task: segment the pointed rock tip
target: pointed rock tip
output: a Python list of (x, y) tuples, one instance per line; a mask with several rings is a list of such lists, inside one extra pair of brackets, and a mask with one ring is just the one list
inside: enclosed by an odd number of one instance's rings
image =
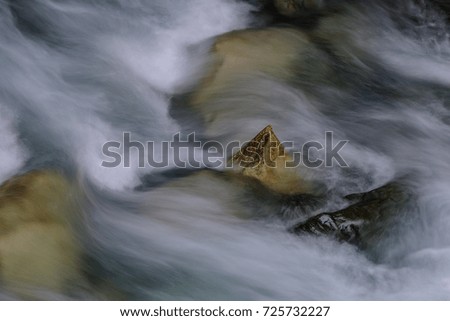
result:
[(251, 140), (247, 143), (233, 156), (232, 155), (231, 161), (235, 162), (239, 162), (239, 165), (246, 167), (253, 167), (261, 163), (261, 161), (266, 160), (268, 155), (270, 160), (273, 160), (281, 156), (285, 156), (284, 148), (281, 142), (274, 132), (272, 125), (269, 124), (262, 130)]

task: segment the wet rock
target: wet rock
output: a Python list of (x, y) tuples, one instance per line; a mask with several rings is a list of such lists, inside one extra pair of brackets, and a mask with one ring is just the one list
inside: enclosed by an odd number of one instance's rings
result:
[[(324, 78), (327, 82), (334, 79), (334, 71), (326, 53), (310, 40), (305, 32), (291, 28), (269, 28), (258, 30), (244, 30), (228, 33), (217, 38), (212, 48), (204, 75), (190, 94), (183, 106), (191, 114), (197, 116), (201, 123), (202, 136), (208, 139), (216, 140), (226, 145), (233, 141), (243, 141), (254, 135), (255, 131), (269, 123), (286, 128), (299, 125), (294, 124), (296, 117), (300, 117), (310, 108), (309, 94), (319, 88)], [(285, 140), (294, 140), (292, 136), (284, 136)], [(296, 90), (301, 85), (303, 90)]]
[(303, 234), (324, 235), (332, 237), (338, 240), (355, 244), (364, 249), (369, 248), (375, 244), (389, 228), (391, 224), (412, 198), (411, 194), (405, 186), (397, 183), (392, 183), (385, 186), (367, 193), (351, 195), (346, 198), (354, 204), (342, 210), (332, 213), (323, 213), (311, 218), (304, 222), (301, 222), (290, 229), (292, 233)]
[(35, 171), (13, 178), (5, 183), (0, 188), (0, 270), (1, 282), (10, 290), (26, 297), (32, 296), (32, 289), (56, 291), (63, 294), (69, 284), (76, 284), (81, 281), (80, 262), (80, 249), (71, 227), (71, 221), (74, 215), (75, 201), (73, 197), (73, 187), (63, 176), (56, 172), (48, 171)]
[(288, 28), (269, 28), (265, 29), (255, 29), (235, 31), (219, 36), (215, 41), (211, 49), (212, 61), (205, 76), (191, 97), (190, 104), (196, 107), (201, 107), (224, 92), (242, 77), (247, 77), (253, 74), (260, 76), (266, 74), (278, 78), (286, 80), (294, 77), (292, 69), (300, 56), (304, 55), (309, 57), (311, 48), (308, 37), (305, 33), (299, 30)]
[(229, 163), (237, 172), (245, 176), (255, 178), (268, 188), (280, 194), (294, 195), (307, 193), (311, 190), (311, 186), (302, 179), (293, 165), (293, 157), (286, 151), (270, 125), (260, 132), (239, 151), (232, 157)]

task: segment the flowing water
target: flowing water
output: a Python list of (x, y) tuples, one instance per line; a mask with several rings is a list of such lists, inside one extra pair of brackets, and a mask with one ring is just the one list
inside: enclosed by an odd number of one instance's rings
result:
[[(16, 174), (39, 168), (61, 168), (82, 178), (89, 205), (85, 209), (80, 231), (93, 278), (105, 280), (129, 299), (214, 299), (309, 300), (450, 299), (450, 40), (445, 16), (422, 1), (401, 0), (395, 6), (379, 1), (344, 4), (339, 13), (323, 18), (316, 30), (310, 30), (315, 48), (322, 53), (309, 60), (300, 58), (292, 81), (283, 81), (263, 75), (251, 75), (212, 105), (216, 117), (212, 123), (196, 128), (196, 116), (171, 117), (172, 100), (194, 87), (204, 69), (213, 37), (234, 30), (263, 24), (253, 3), (235, 0), (116, 0), (112, 1), (76, 0), (0, 0), (0, 157), (0, 182)], [(350, 168), (332, 167), (306, 170), (306, 174), (323, 184), (331, 196), (317, 212), (340, 208), (343, 195), (367, 191), (403, 177), (416, 194), (415, 203), (405, 209), (400, 221), (379, 242), (374, 259), (352, 246), (324, 238), (291, 235), (286, 231), (288, 222), (270, 217), (271, 205), (216, 175), (190, 175), (141, 191), (135, 190), (143, 176), (160, 170), (139, 167), (133, 161), (131, 168), (101, 168), (103, 143), (113, 140), (120, 141), (123, 132), (131, 132), (135, 140), (162, 142), (181, 130), (198, 130), (200, 136), (225, 141), (250, 138), (270, 123), (282, 139), (299, 145), (312, 140), (324, 141), (324, 131), (333, 131), (337, 139), (350, 140), (342, 153)], [(76, 298), (90, 298), (97, 295), (81, 289)]]

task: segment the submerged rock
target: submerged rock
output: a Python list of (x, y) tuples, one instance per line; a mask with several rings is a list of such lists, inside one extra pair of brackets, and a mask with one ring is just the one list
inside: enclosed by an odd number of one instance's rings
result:
[(304, 222), (299, 223), (290, 229), (291, 232), (298, 234), (326, 235), (341, 241), (349, 242), (355, 244), (364, 249), (369, 248), (375, 244), (389, 228), (391, 224), (413, 197), (406, 187), (401, 184), (391, 183), (390, 184), (366, 193), (347, 196), (348, 200), (355, 204), (333, 213), (323, 213), (311, 218)]
[[(187, 225), (201, 233), (208, 233), (198, 226), (198, 221), (204, 219), (224, 222), (236, 219), (248, 220), (273, 219), (288, 222), (304, 217), (312, 211), (316, 211), (325, 204), (325, 199), (312, 194), (304, 194), (288, 195), (275, 192), (256, 178), (233, 172), (224, 172), (205, 169), (193, 171), (186, 175), (179, 176), (170, 169), (165, 176), (165, 183), (161, 183), (161, 176), (151, 177), (146, 177), (143, 185), (137, 188), (144, 196), (144, 203), (149, 205), (141, 211), (150, 214), (153, 218), (159, 217), (173, 226), (182, 223), (185, 230)], [(156, 185), (153, 184), (152, 180), (156, 179)]]
[(254, 74), (260, 75), (265, 74), (286, 80), (294, 76), (292, 70), (300, 56), (309, 56), (310, 44), (307, 34), (299, 30), (288, 28), (269, 28), (265, 29), (255, 29), (235, 31), (219, 36), (215, 41), (211, 49), (212, 63), (203, 80), (193, 94), (190, 103), (195, 107), (201, 106), (227, 90), (239, 77)]
[(33, 290), (48, 290), (63, 293), (70, 284), (76, 284), (81, 281), (80, 262), (80, 248), (71, 227), (71, 221), (74, 215), (75, 203), (72, 186), (69, 181), (57, 172), (49, 171), (35, 171), (10, 179), (0, 187), (0, 270), (1, 282), (10, 290), (24, 296), (33, 296)]
[(279, 28), (255, 29), (235, 31), (218, 37), (211, 49), (209, 63), (201, 80), (178, 109), (185, 108), (200, 124), (202, 138), (218, 141), (225, 145), (234, 141), (242, 141), (247, 139), (266, 124), (271, 123), (284, 132), (284, 139), (295, 142), (300, 140), (298, 131), (286, 129), (299, 126), (306, 117), (314, 117), (313, 101), (315, 92), (324, 79), (328, 81), (333, 80), (333, 69), (327, 54), (315, 44), (311, 42), (307, 33), (296, 28)]
[[(318, 208), (324, 204), (324, 197), (316, 195), (313, 185), (301, 177), (298, 171), (293, 165), (293, 156), (287, 152), (273, 130), (272, 126), (268, 125), (229, 159), (227, 163), (228, 170), (222, 171), (208, 169), (188, 170), (174, 169), (161, 173), (148, 175), (142, 178), (142, 185), (137, 187), (137, 191), (148, 193), (148, 198), (162, 200), (167, 198), (166, 203), (174, 206), (172, 212), (183, 211), (188, 206), (195, 206), (199, 204), (186, 204), (182, 206), (176, 204), (190, 199), (189, 194), (194, 199), (204, 199), (215, 206), (208, 206), (207, 211), (215, 212), (220, 208), (217, 217), (233, 216), (243, 218), (260, 218), (270, 216), (288, 220), (297, 219)], [(192, 213), (201, 213), (204, 209), (199, 208)]]

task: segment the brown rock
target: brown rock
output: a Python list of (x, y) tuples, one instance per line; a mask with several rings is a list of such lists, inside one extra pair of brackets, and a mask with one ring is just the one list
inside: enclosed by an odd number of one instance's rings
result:
[(234, 169), (246, 176), (254, 178), (270, 189), (281, 194), (285, 194), (292, 195), (305, 193), (310, 190), (310, 186), (300, 177), (296, 169), (292, 165), (293, 160), (292, 156), (287, 153), (280, 141), (274, 132), (270, 124), (259, 133), (239, 151), (232, 157), (230, 161)]
[(79, 270), (80, 250), (69, 222), (73, 219), (75, 204), (72, 185), (61, 174), (50, 171), (35, 171), (11, 179), (0, 187), (0, 275), (2, 283), (10, 290), (24, 296), (31, 295), (32, 289), (44, 289), (62, 292), (70, 282), (77, 282), (81, 279)]
[(295, 29), (285, 28), (269, 28), (259, 30), (255, 29), (235, 31), (219, 36), (216, 40), (211, 50), (212, 58), (212, 64), (197, 89), (192, 96), (191, 103), (194, 106), (199, 106), (208, 102), (217, 95), (222, 93), (238, 79), (243, 76), (248, 76), (252, 74), (266, 74), (286, 80), (294, 76), (292, 72), (292, 68), (297, 61), (306, 51), (311, 49), (307, 35), (301, 31)]

